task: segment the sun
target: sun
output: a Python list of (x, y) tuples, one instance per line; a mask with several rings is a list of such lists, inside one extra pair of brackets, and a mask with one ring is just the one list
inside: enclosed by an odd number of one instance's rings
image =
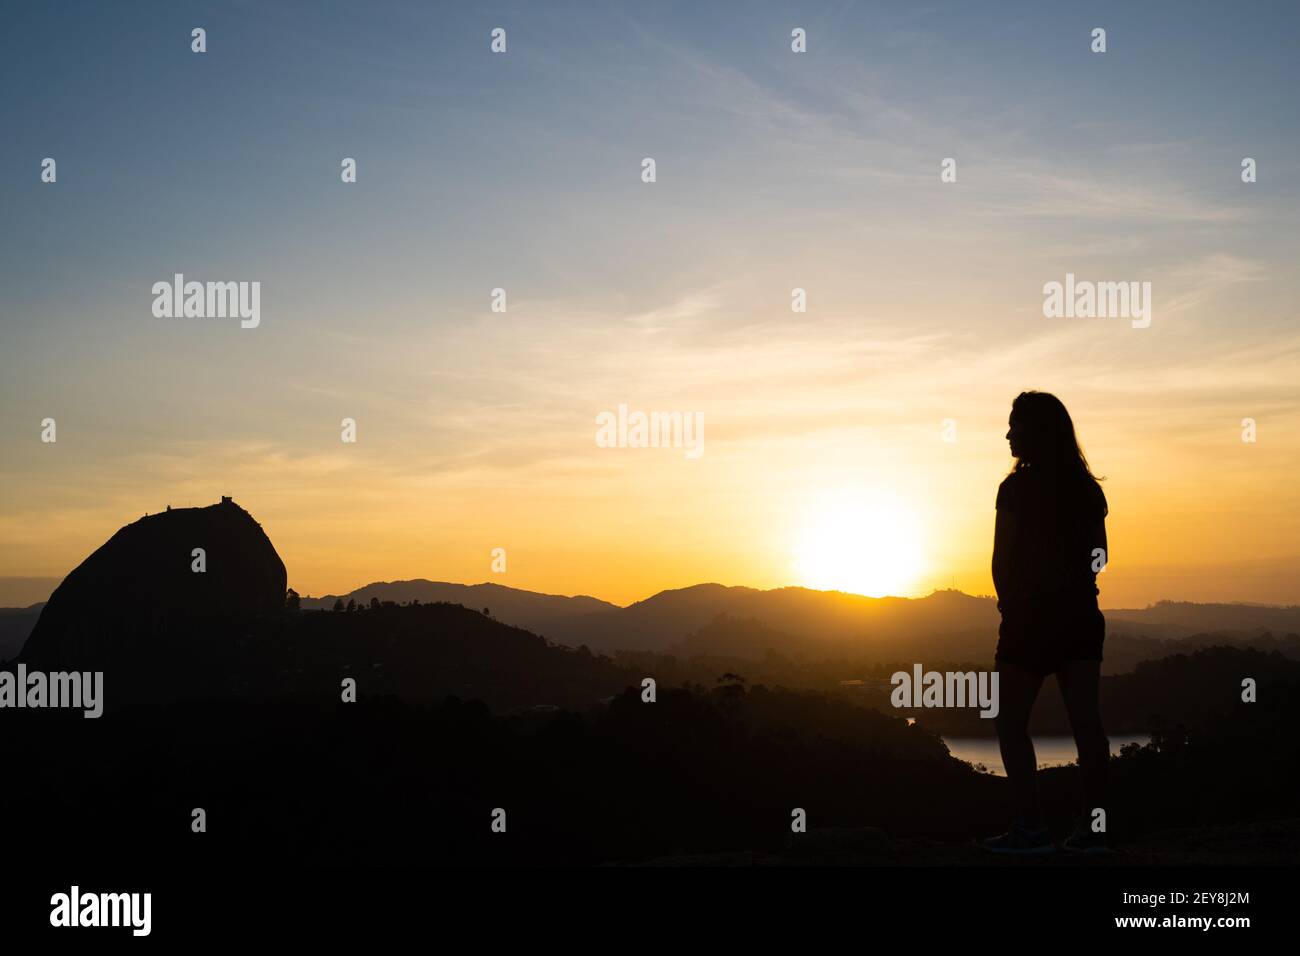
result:
[(855, 495), (827, 495), (809, 507), (799, 527), (794, 550), (794, 569), (801, 583), (808, 587), (823, 590), (836, 590), (876, 597), (911, 594), (924, 567), (923, 527), (916, 511), (907, 502), (892, 495), (860, 493)]

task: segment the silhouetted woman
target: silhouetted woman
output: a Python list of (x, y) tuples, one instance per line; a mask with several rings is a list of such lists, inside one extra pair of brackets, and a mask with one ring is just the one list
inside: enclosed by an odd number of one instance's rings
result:
[(1098, 695), (1105, 622), (1098, 605), (1096, 575), (1108, 559), (1105, 523), (1107, 501), (1078, 444), (1071, 419), (1063, 404), (1051, 394), (1026, 390), (1013, 401), (1007, 436), (1016, 465), (998, 488), (992, 571), (1001, 617), (996, 655), (1000, 708), (996, 721), (1001, 753), (1016, 808), (1016, 818), (1009, 832), (983, 841), (984, 848), (1002, 853), (1045, 853), (1056, 849), (1041, 817), (1036, 788), (1036, 757), (1028, 729), (1030, 713), (1045, 676), (1055, 673), (1076, 741), (1086, 810), (1062, 846), (1085, 851), (1105, 850), (1104, 833), (1092, 832), (1093, 810), (1103, 809), (1109, 745), (1100, 717)]

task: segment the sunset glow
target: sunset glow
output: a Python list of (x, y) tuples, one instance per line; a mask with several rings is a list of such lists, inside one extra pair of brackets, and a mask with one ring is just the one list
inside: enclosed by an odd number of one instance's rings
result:
[(820, 590), (836, 590), (876, 597), (907, 596), (917, 593), (918, 577), (925, 564), (921, 525), (915, 510), (905, 503), (878, 495), (854, 497), (843, 496), (823, 500), (810, 510), (797, 543), (794, 564), (799, 583)]

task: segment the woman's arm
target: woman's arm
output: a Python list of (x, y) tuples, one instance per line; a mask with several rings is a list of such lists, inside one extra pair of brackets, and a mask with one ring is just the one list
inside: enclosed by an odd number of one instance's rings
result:
[[(1110, 562), (1110, 556), (1105, 525), (1105, 518), (1101, 517), (1092, 529), (1090, 537), (1094, 543), (1093, 548), (1100, 548), (1102, 552), (1098, 572)], [(1094, 554), (1092, 563), (1095, 567), (1099, 563)]]
[(1013, 539), (1015, 524), (1015, 513), (1008, 509), (999, 509), (996, 514), (995, 533), (992, 560), (992, 575), (996, 592), (1000, 603), (1007, 595), (1007, 590), (1011, 581), (1011, 543)]

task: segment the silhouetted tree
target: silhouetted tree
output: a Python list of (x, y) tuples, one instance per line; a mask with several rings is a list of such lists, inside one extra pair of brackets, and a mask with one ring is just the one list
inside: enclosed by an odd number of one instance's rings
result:
[(351, 612), (355, 611), (357, 606), (355, 599), (350, 598), (346, 606), (346, 611)]
[(285, 605), (287, 609), (296, 611), (300, 609), (300, 594), (290, 587), (287, 591)]
[(344, 605), (341, 598), (337, 598), (335, 603), (333, 607), (333, 611), (340, 612), (344, 611)]
[(375, 610), (379, 609), (380, 605), (380, 600), (376, 597), (372, 597), (369, 602), (369, 606), (371, 610)]
[(719, 706), (722, 711), (730, 715), (737, 715), (746, 697), (745, 677), (731, 672), (726, 672), (716, 680), (717, 684), (721, 685), (717, 690)]

